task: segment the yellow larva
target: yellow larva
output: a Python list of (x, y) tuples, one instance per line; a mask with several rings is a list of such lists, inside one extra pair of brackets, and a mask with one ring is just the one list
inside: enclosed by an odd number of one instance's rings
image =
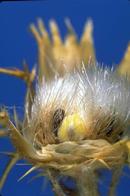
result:
[(63, 122), (60, 127), (58, 132), (58, 136), (60, 141), (76, 141), (81, 140), (86, 138), (87, 126), (86, 128), (85, 121), (81, 118), (80, 114), (76, 113), (78, 114), (73, 114), (68, 116), (64, 118)]

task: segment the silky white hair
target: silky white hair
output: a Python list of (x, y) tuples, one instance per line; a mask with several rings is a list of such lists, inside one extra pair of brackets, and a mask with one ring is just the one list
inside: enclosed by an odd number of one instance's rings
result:
[(90, 105), (91, 103), (94, 110), (94, 107), (101, 107), (104, 111), (111, 113), (115, 112), (114, 113), (120, 116), (123, 121), (125, 122), (129, 120), (130, 120), (130, 84), (127, 78), (128, 77), (123, 77), (118, 75), (118, 73), (113, 71), (113, 69), (106, 68), (100, 67), (94, 67), (86, 70), (84, 67), (78, 74), (80, 79), (79, 86), (81, 94), (81, 98), (84, 97), (83, 99), (84, 103)]
[(89, 121), (90, 127), (90, 132), (85, 139), (107, 139), (108, 141), (113, 143), (119, 140), (126, 131), (130, 120), (130, 89), (129, 82), (126, 77), (119, 76), (117, 72), (115, 72), (111, 69), (100, 67), (91, 67), (86, 69), (83, 65), (82, 69), (75, 70), (72, 74), (68, 73), (62, 78), (56, 76), (54, 81), (49, 82), (45, 82), (45, 80), (39, 85), (37, 87), (36, 95), (32, 107), (30, 123), (30, 129), (26, 130), (24, 134), (28, 137), (29, 140), (34, 142), (35, 128), (38, 124), (43, 124), (42, 130), (43, 129), (51, 130), (52, 128), (51, 124), (53, 117), (54, 112), (59, 108), (62, 108), (65, 112), (65, 116), (75, 113), (80, 113), (80, 114), (84, 121)]

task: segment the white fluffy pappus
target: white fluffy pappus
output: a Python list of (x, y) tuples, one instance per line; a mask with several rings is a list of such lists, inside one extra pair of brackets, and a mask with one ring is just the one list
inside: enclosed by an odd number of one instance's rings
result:
[(24, 134), (30, 141), (36, 147), (40, 148), (44, 145), (48, 144), (57, 143), (64, 141), (69, 140), (94, 139), (105, 139), (111, 143), (117, 142), (126, 133), (130, 119), (130, 92), (129, 81), (125, 78), (120, 76), (115, 72), (107, 68), (95, 67), (87, 69), (83, 67), (82, 70), (75, 71), (71, 74), (67, 74), (62, 78), (57, 78), (49, 83), (44, 82), (38, 86), (36, 94), (32, 108), (30, 123), (28, 130), (25, 130)]

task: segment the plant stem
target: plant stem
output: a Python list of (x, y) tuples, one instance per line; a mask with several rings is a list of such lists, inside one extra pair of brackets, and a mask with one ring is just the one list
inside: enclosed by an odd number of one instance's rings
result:
[(78, 177), (77, 181), (78, 195), (79, 196), (99, 196), (98, 187), (96, 174), (92, 170), (88, 169), (87, 171), (80, 173), (82, 174)]

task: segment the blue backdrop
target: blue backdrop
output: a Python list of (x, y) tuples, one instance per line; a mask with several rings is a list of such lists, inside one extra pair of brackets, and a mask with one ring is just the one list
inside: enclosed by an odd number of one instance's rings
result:
[[(79, 36), (81, 35), (85, 22), (88, 18), (92, 18), (94, 23), (94, 38), (97, 60), (102, 63), (106, 64), (110, 66), (113, 64), (118, 64), (122, 58), (130, 38), (130, 0), (110, 0), (106, 1), (102, 0), (40, 0), (42, 1), (16, 2), (4, 2), (0, 3), (0, 67), (21, 67), (24, 58), (30, 66), (30, 68), (37, 63), (37, 47), (33, 37), (29, 30), (29, 24), (32, 22), (36, 22), (37, 17), (41, 17), (44, 21), (48, 29), (48, 21), (53, 18), (56, 20), (60, 28), (62, 36), (67, 32), (64, 23), (64, 18), (69, 17)], [(26, 178), (21, 182), (17, 182), (17, 179), (29, 168), (27, 167), (17, 165), (11, 172), (5, 185), (2, 191), (2, 196), (30, 196), (28, 195), (35, 196), (39, 195), (50, 196), (54, 195), (48, 182), (44, 189), (44, 194), (42, 190), (43, 184), (43, 179), (38, 179), (30, 183), (26, 183), (29, 181), (31, 175)], [(12, 106), (16, 105), (20, 116), (22, 116), (23, 108), (23, 101), (25, 90), (25, 84), (20, 80), (4, 75), (0, 75), (0, 103), (8, 106), (10, 111), (12, 110)], [(117, 191), (117, 196), (125, 196), (130, 195), (130, 170), (126, 167), (119, 183)], [(12, 146), (6, 138), (0, 141), (0, 151), (8, 150)], [(108, 189), (107, 185), (109, 178), (108, 172), (106, 175), (105, 183), (100, 182), (100, 188), (104, 196), (107, 189)], [(5, 156), (0, 156), (0, 175), (5, 164), (6, 160)]]

